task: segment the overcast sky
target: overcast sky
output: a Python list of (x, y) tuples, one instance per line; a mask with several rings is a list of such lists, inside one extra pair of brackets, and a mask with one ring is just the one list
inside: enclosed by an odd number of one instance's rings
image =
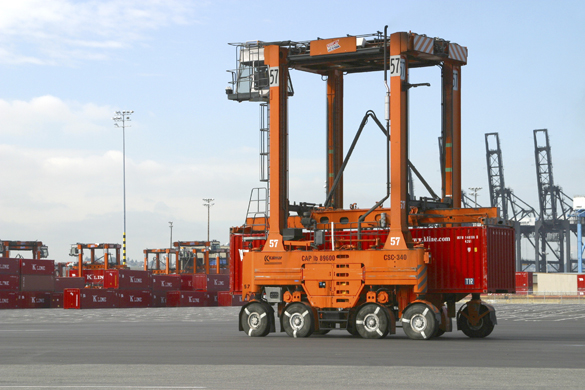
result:
[[(382, 31), (387, 24), (390, 32), (409, 31), (443, 38), (469, 48), (468, 64), (462, 69), (463, 187), (483, 187), (477, 201), (489, 205), (484, 133), (499, 132), (502, 146), (506, 183), (521, 198), (538, 208), (534, 156), (533, 129), (549, 128), (555, 181), (570, 197), (585, 194), (583, 141), (585, 134), (585, 3), (581, 1), (294, 1), (238, 1), (120, 0), (110, 1), (34, 0), (0, 1), (0, 238), (4, 240), (40, 240), (49, 245), (50, 258), (67, 262), (70, 244), (81, 242), (122, 242), (123, 222), (122, 172), (122, 131), (111, 121), (115, 110), (133, 110), (131, 127), (126, 129), (127, 257), (142, 260), (142, 249), (168, 247), (171, 220), (174, 240), (205, 240), (207, 233), (207, 213), (202, 198), (215, 198), (211, 213), (211, 238), (227, 243), (230, 227), (243, 224), (251, 188), (258, 186), (259, 104), (229, 102), (224, 95), (237, 54), (229, 42), (290, 40), (301, 41)], [(325, 83), (317, 76), (292, 71), (295, 96), (290, 99), (290, 200), (323, 203), (325, 172)], [(412, 70), (411, 82), (431, 82), (431, 87), (411, 90), (411, 159), (435, 189), (440, 192), (437, 139), (440, 134), (440, 74), (437, 69)], [(385, 195), (384, 147), (379, 130), (368, 127), (348, 168), (345, 181), (345, 202), (368, 208)], [(382, 73), (348, 76), (345, 80), (345, 143), (348, 147), (366, 110), (373, 110), (383, 118), (384, 85)], [(427, 195), (418, 184), (417, 196)]]

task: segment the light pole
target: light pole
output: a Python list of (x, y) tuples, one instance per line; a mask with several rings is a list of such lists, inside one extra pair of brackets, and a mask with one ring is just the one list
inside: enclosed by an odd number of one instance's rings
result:
[(471, 191), (471, 195), (474, 195), (474, 199), (475, 207), (478, 207), (477, 201), (478, 191), (482, 189), (482, 187), (470, 187), (469, 190)]
[(205, 202), (204, 205), (208, 210), (208, 215), (207, 234), (207, 242), (209, 242), (209, 238), (210, 234), (209, 235), (210, 217), (210, 208), (215, 204), (210, 202), (212, 202), (215, 200), (211, 198), (204, 198), (203, 201)]
[(172, 236), (173, 222), (169, 222), (170, 228), (170, 244), (169, 248), (173, 248), (172, 241)]
[(123, 198), (124, 220), (123, 243), (123, 265), (126, 265), (126, 197), (125, 174), (125, 127), (130, 127), (130, 125), (126, 125), (126, 121), (130, 121), (130, 115), (133, 114), (133, 111), (123, 110), (125, 111), (116, 111), (114, 117), (112, 118), (116, 127), (120, 127), (120, 121), (123, 132)]

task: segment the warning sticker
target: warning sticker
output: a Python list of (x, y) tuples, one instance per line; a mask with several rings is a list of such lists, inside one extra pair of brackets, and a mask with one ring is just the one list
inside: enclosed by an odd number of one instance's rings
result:
[(326, 45), (328, 53), (336, 50), (340, 48), (339, 40), (338, 39), (334, 41), (330, 43), (329, 43)]

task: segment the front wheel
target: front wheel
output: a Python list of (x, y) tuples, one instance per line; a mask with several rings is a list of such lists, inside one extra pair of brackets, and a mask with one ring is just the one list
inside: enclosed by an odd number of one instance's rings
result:
[(298, 337), (308, 337), (314, 332), (314, 317), (311, 308), (304, 304), (299, 302), (290, 304), (285, 308), (281, 317), (281, 322), (286, 333), (291, 337), (297, 338)]
[(428, 339), (434, 336), (439, 325), (433, 311), (426, 304), (420, 303), (416, 303), (406, 309), (403, 315), (402, 322), (404, 331), (409, 338), (419, 340), (424, 339)]
[(390, 319), (386, 309), (379, 305), (374, 303), (369, 303), (362, 306), (358, 311), (356, 315), (355, 328), (362, 338), (371, 339), (377, 339), (386, 337), (390, 329)]
[(488, 308), (483, 305), (480, 305), (479, 314), (479, 319), (475, 325), (472, 325), (469, 314), (469, 307), (467, 306), (461, 311), (458, 320), (458, 328), (467, 336), (471, 338), (484, 338), (491, 334), (494, 328), (495, 324), (492, 322)]
[(240, 316), (240, 323), (243, 331), (247, 333), (251, 337), (265, 337), (270, 331), (270, 323), (268, 311), (264, 305), (258, 302), (254, 302), (242, 308)]

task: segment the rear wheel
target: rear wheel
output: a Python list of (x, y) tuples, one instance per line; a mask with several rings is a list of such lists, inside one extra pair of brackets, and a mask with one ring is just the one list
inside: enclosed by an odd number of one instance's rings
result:
[(281, 322), (286, 333), (290, 336), (295, 338), (300, 337), (308, 337), (314, 332), (314, 317), (311, 308), (304, 304), (296, 302), (288, 305), (284, 310), (281, 318)]
[(390, 329), (390, 321), (386, 309), (375, 303), (369, 303), (362, 306), (358, 311), (356, 315), (355, 328), (362, 338), (373, 339), (377, 339), (386, 337)]
[(409, 338), (418, 340), (431, 338), (434, 336), (439, 325), (432, 310), (426, 305), (422, 303), (416, 303), (406, 309), (403, 315), (402, 322), (404, 331)]
[(258, 302), (254, 302), (241, 309), (240, 321), (243, 331), (251, 337), (265, 337), (270, 331), (270, 324), (269, 313), (266, 306)]
[(467, 306), (462, 310), (458, 319), (458, 326), (461, 331), (467, 336), (471, 338), (482, 338), (486, 337), (491, 334), (495, 326), (490, 317), (490, 314), (488, 308), (481, 304), (479, 311), (479, 317), (481, 317), (475, 325), (472, 325), (469, 319), (469, 307)]

